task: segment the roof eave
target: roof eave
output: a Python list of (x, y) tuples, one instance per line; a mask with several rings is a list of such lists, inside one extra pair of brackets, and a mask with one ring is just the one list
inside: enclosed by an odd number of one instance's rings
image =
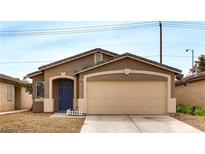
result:
[(176, 86), (185, 84), (190, 82), (199, 81), (205, 79), (205, 76), (201, 77), (200, 77), (188, 80), (179, 82), (175, 84)]
[(40, 71), (38, 72), (34, 72), (26, 75), (26, 77), (31, 78), (35, 76), (39, 75), (43, 73), (44, 72)]
[(123, 56), (116, 59), (114, 59), (110, 61), (103, 63), (100, 64), (86, 69), (79, 71), (75, 73), (74, 74), (74, 75), (82, 73), (95, 68), (105, 65), (109, 63), (111, 63), (118, 60), (128, 57), (133, 59), (141, 61), (145, 63), (147, 63), (154, 66), (167, 70), (176, 74), (178, 74), (182, 72), (183, 71), (176, 69), (178, 70), (174, 69), (171, 69), (161, 66), (158, 65), (150, 62), (148, 62), (144, 60), (139, 59), (128, 55), (124, 56)]
[(22, 80), (18, 79), (5, 75), (1, 74), (3, 76), (0, 77), (0, 81), (5, 82), (12, 82), (14, 84), (22, 85), (26, 85), (26, 82)]
[(39, 67), (38, 69), (41, 71), (49, 68), (63, 64), (67, 62), (73, 61), (77, 59), (79, 59), (86, 56), (90, 55), (97, 52), (101, 52), (108, 55), (113, 56), (113, 57), (119, 55), (117, 53), (111, 52), (114, 54), (109, 53), (107, 52), (109, 51), (105, 52), (106, 50), (98, 48), (94, 49), (93, 48), (93, 52), (91, 49), (91, 52), (84, 55), (78, 56), (80, 57), (75, 57), (75, 58), (63, 61), (60, 60), (58, 64), (58, 61), (54, 62), (53, 66), (51, 62), (51, 64), (49, 67), (49, 64), (48, 64), (44, 66)]

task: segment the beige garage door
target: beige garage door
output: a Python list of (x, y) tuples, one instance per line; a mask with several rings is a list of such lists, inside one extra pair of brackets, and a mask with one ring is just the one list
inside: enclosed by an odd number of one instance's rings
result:
[(167, 90), (167, 86), (166, 81), (88, 81), (87, 86), (87, 108), (88, 114), (167, 114)]

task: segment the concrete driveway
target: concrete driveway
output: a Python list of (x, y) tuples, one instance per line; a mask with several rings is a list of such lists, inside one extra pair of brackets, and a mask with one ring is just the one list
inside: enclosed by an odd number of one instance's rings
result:
[(81, 130), (81, 133), (200, 133), (201, 131), (193, 127), (178, 120), (167, 115), (161, 116), (155, 116), (146, 115), (148, 116), (130, 115), (87, 115), (84, 124)]

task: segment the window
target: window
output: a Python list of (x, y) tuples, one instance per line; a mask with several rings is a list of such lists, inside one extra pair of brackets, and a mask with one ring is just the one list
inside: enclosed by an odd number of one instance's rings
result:
[(8, 101), (12, 101), (13, 99), (13, 86), (12, 85), (8, 85), (7, 88), (7, 99)]
[(97, 63), (102, 61), (103, 60), (103, 56), (102, 53), (95, 53), (94, 58), (94, 63)]
[(42, 81), (37, 81), (36, 84), (36, 97), (39, 98), (43, 98), (44, 96), (44, 82)]

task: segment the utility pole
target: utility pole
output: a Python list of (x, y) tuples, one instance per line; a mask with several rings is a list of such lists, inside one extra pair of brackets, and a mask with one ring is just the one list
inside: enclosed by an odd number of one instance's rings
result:
[(192, 74), (196, 73), (196, 67), (195, 69), (194, 68), (194, 49), (186, 49), (186, 52), (191, 51), (192, 53), (192, 67), (193, 70), (192, 71)]
[(162, 65), (162, 24), (160, 20), (159, 24), (160, 30), (160, 62)]

